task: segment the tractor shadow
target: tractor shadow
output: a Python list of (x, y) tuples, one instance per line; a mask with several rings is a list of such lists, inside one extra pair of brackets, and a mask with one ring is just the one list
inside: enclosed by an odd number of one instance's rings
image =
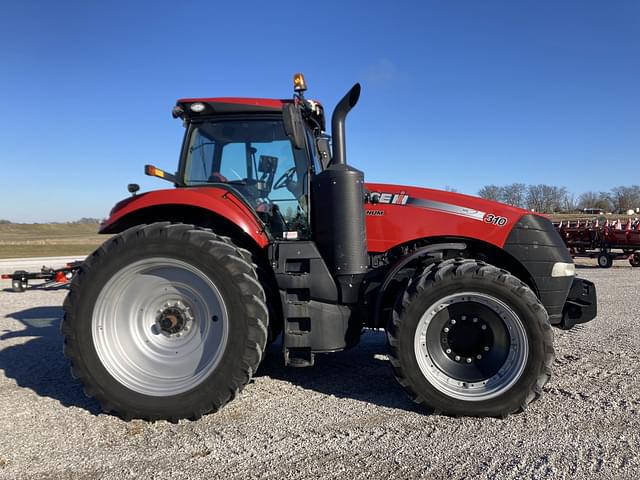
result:
[[(48, 291), (67, 290), (70, 286), (67, 284), (54, 284), (40, 283), (38, 284), (29, 284), (28, 290), (44, 290)], [(22, 294), (25, 292), (16, 292), (11, 288), (5, 288), (1, 290), (4, 292), (18, 294)]]
[[(62, 353), (63, 338), (60, 332), (60, 324), (63, 314), (62, 308), (58, 306), (48, 306), (31, 308), (8, 314), (5, 317), (20, 321), (26, 328), (19, 331), (5, 331), (0, 333), (0, 369), (4, 370), (6, 377), (14, 379), (19, 386), (33, 390), (38, 395), (58, 400), (64, 407), (79, 407), (94, 415), (100, 413), (99, 404), (94, 400), (86, 397), (79, 382), (75, 381), (70, 374), (69, 363)], [(3, 347), (5, 342), (10, 339), (33, 337), (28, 341)]]
[(294, 384), (303, 388), (345, 399), (353, 399), (380, 406), (425, 414), (424, 410), (410, 400), (394, 378), (389, 362), (386, 358), (387, 349), (385, 332), (367, 331), (362, 335), (359, 345), (345, 351), (327, 354), (316, 354), (314, 366), (305, 368), (284, 367), (281, 338), (270, 346), (263, 361), (255, 375), (257, 377), (265, 376)]
[[(255, 376), (264, 376), (288, 382), (304, 388), (340, 398), (353, 399), (385, 407), (423, 413), (419, 407), (410, 401), (394, 378), (386, 356), (386, 338), (383, 332), (365, 331), (358, 346), (343, 352), (316, 355), (314, 367), (308, 368), (284, 367), (281, 340), (276, 341), (267, 351), (266, 355)], [(18, 320), (26, 327), (22, 330), (0, 331), (0, 367), (8, 378), (14, 379), (19, 387), (31, 389), (38, 395), (58, 400), (63, 406), (81, 408), (96, 416), (101, 412), (98, 402), (86, 397), (79, 382), (72, 378), (69, 369), (69, 363), (62, 353), (63, 338), (60, 332), (60, 323), (63, 316), (63, 309), (57, 305), (31, 308), (7, 314), (6, 318)], [(23, 343), (5, 346), (8, 339), (29, 339)]]

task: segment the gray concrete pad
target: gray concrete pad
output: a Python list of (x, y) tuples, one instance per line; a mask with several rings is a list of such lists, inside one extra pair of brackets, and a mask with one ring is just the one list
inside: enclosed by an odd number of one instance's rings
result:
[(0, 479), (88, 479), (333, 478), (508, 478), (632, 479), (640, 477), (640, 271), (620, 263), (608, 270), (595, 269), (593, 262), (583, 262), (578, 272), (597, 284), (601, 310), (597, 320), (568, 332), (555, 330), (556, 357), (553, 377), (542, 399), (532, 404), (526, 412), (503, 420), (434, 416), (426, 414), (409, 401), (392, 376), (386, 357), (385, 334), (367, 331), (360, 346), (346, 352), (320, 356), (312, 369), (284, 369), (278, 344), (274, 345), (251, 384), (227, 407), (198, 421), (160, 422), (126, 421), (101, 413), (95, 402), (83, 395), (81, 386), (70, 377), (59, 328), (65, 290), (16, 293), (0, 290)]

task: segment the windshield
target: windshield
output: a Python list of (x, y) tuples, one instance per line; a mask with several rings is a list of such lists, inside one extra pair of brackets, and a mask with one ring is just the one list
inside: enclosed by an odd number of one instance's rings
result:
[[(191, 128), (184, 165), (184, 183), (188, 186), (198, 186), (210, 184), (227, 184), (237, 191), (264, 217), (275, 217), (284, 221), (283, 230), (298, 229), (300, 219), (307, 216), (307, 189), (309, 166), (304, 151), (294, 149), (280, 120), (221, 120), (196, 124)], [(278, 230), (279, 226), (275, 225), (274, 230)]]

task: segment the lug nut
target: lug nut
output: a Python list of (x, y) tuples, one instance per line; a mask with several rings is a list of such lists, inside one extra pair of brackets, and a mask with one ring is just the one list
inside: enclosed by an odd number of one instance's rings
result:
[(446, 353), (449, 354), (451, 354), (452, 350), (450, 349), (446, 349)]
[(447, 327), (445, 327), (443, 331), (446, 333), (449, 332), (449, 328)]
[(456, 354), (455, 359), (457, 361), (461, 360), (460, 359), (460, 356), (457, 356)]
[(490, 350), (489, 346), (485, 346), (484, 349), (484, 351), (489, 351)]
[(465, 315), (462, 315), (461, 318), (461, 320), (465, 321), (467, 318)]
[(482, 330), (486, 330), (487, 328), (487, 326), (483, 324), (481, 327)]
[(477, 323), (478, 322), (478, 318), (474, 317), (472, 320), (473, 323)]
[(476, 357), (478, 360), (482, 359), (482, 355), (480, 354), (479, 353)]
[(471, 363), (472, 361), (472, 359), (471, 358), (467, 358), (466, 361), (467, 363)]
[(456, 320), (455, 319), (451, 319), (451, 322), (449, 322), (453, 325), (457, 324), (456, 323)]

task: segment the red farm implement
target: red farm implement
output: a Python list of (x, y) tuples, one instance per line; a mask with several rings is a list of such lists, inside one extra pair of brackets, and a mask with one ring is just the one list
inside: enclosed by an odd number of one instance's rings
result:
[(619, 220), (613, 222), (605, 221), (602, 225), (598, 220), (592, 221), (560, 222), (556, 227), (570, 252), (573, 257), (580, 257), (597, 258), (598, 265), (603, 268), (608, 268), (612, 266), (614, 260), (627, 259), (634, 268), (640, 266), (640, 220), (633, 221), (629, 219), (624, 224)]

